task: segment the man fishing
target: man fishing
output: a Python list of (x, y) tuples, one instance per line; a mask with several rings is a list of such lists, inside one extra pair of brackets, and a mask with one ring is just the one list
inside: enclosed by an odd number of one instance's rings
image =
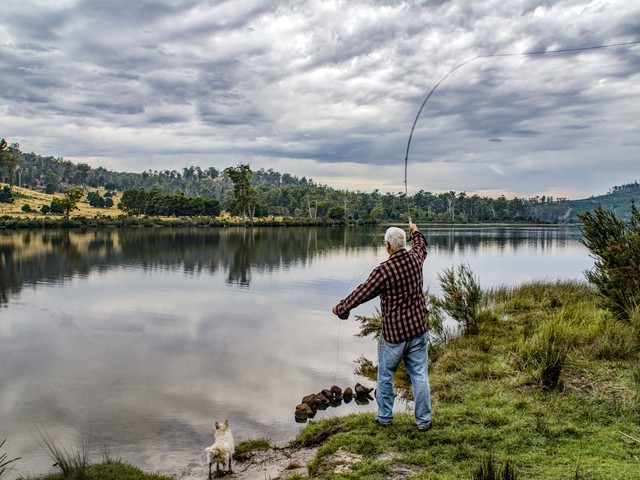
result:
[(334, 307), (331, 311), (342, 319), (347, 319), (351, 310), (361, 304), (379, 296), (382, 319), (382, 330), (378, 345), (378, 367), (376, 397), (378, 408), (376, 423), (382, 426), (391, 426), (393, 418), (394, 390), (393, 378), (401, 360), (403, 360), (411, 380), (415, 405), (415, 420), (418, 430), (427, 432), (431, 427), (431, 407), (430, 390), (427, 373), (427, 345), (428, 341), (427, 308), (423, 290), (423, 265), (427, 255), (427, 243), (425, 237), (410, 220), (409, 224), (412, 246), (408, 251), (406, 247), (407, 237), (403, 229), (396, 227), (391, 227), (386, 231), (384, 240), (389, 257), (372, 271), (367, 280)]

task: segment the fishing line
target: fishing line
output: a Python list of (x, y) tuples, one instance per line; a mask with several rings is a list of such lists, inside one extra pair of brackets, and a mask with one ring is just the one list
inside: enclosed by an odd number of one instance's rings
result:
[(551, 54), (555, 54), (572, 53), (584, 51), (640, 44), (640, 40), (627, 42), (590, 46), (553, 50), (537, 51), (514, 53), (500, 53), (479, 55), (464, 61), (453, 68), (447, 73), (435, 84), (422, 103), (414, 120), (410, 133), (406, 149), (405, 160), (404, 182), (405, 188), (405, 196), (407, 204), (407, 211), (410, 219), (411, 217), (409, 207), (408, 187), (407, 184), (408, 161), (409, 151), (415, 127), (420, 116), (424, 108), (431, 97), (440, 85), (453, 73), (464, 66), (480, 58), (502, 57), (517, 56), (535, 56)]

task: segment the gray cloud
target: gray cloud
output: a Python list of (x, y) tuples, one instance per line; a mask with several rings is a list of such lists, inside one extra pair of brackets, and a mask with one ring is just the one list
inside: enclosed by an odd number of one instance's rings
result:
[[(524, 0), (512, 2), (457, 2), (281, 1), (277, 2), (149, 1), (67, 1), (8, 0), (0, 26), (0, 135), (21, 144), (22, 149), (119, 170), (178, 169), (188, 164), (223, 167), (243, 160), (255, 169), (272, 167), (342, 188), (358, 184), (363, 190), (400, 191), (403, 187), (403, 161), (411, 125), (428, 91), (456, 66), (479, 55), (550, 51), (640, 40), (640, 7), (627, 3)], [(409, 154), (409, 189), (448, 190), (523, 196), (545, 194), (575, 198), (605, 191), (611, 186), (631, 180), (628, 167), (637, 156), (640, 45), (543, 55), (477, 58), (454, 72), (437, 89), (417, 122)], [(532, 164), (550, 166), (531, 180)]]

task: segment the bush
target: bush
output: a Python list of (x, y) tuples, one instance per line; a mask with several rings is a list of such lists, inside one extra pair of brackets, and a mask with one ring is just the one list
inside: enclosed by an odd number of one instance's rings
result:
[(346, 213), (344, 207), (340, 206), (332, 206), (328, 211), (326, 215), (327, 218), (333, 220), (344, 220), (345, 218)]
[(0, 191), (0, 203), (12, 203), (14, 200), (12, 189), (7, 186), (4, 186)]
[(640, 213), (632, 202), (630, 219), (626, 222), (616, 217), (615, 212), (598, 207), (594, 212), (585, 212), (578, 215), (582, 223), (581, 229), (584, 237), (581, 241), (588, 248), (595, 260), (594, 269), (585, 272), (587, 279), (596, 286), (600, 294), (604, 298), (606, 305), (618, 318), (629, 320), (632, 314), (640, 304)]
[(442, 274), (438, 274), (438, 278), (443, 292), (443, 298), (435, 301), (434, 304), (441, 308), (462, 326), (467, 334), (475, 334), (478, 330), (478, 314), (482, 298), (482, 291), (476, 278), (471, 271), (468, 265), (462, 264), (458, 266), (457, 273), (453, 268), (444, 270)]
[(50, 203), (49, 212), (53, 214), (62, 214), (66, 211), (65, 210), (63, 203), (59, 198), (55, 197), (54, 197)]

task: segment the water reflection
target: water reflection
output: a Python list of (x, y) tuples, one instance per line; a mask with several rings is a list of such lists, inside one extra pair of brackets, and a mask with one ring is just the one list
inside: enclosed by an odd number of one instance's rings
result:
[[(370, 338), (357, 338), (358, 322), (337, 320), (329, 310), (386, 257), (378, 228), (232, 228), (222, 229), (55, 231), (3, 232), (0, 236), (0, 347), (0, 438), (6, 437), (9, 457), (24, 457), (16, 466), (21, 474), (39, 474), (49, 470), (51, 462), (36, 443), (36, 426), (56, 434), (63, 446), (78, 445), (90, 431), (96, 446), (109, 445), (113, 454), (153, 471), (167, 471), (173, 464), (203, 463), (202, 448), (212, 443), (213, 420), (229, 418), (237, 440), (266, 437), (280, 444), (292, 439), (299, 428), (292, 411), (304, 396), (335, 384), (343, 388), (370, 381), (353, 373), (360, 356), (375, 358), (375, 345)], [(436, 274), (453, 263), (468, 262), (484, 286), (543, 277), (579, 279), (590, 262), (586, 250), (578, 242), (578, 230), (533, 228), (475, 229), (426, 229), (430, 250), (425, 267), (427, 287), (437, 290)], [(375, 405), (344, 404), (317, 413), (316, 418), (375, 409)], [(378, 302), (370, 302), (355, 309), (353, 315), (371, 315)]]
[(0, 279), (0, 301), (5, 305), (11, 294), (16, 294), (25, 286), (39, 283), (64, 281), (74, 275), (86, 275), (93, 270), (102, 270), (121, 265), (138, 265), (145, 269), (178, 269), (189, 274), (214, 273), (223, 268), (228, 283), (244, 286), (250, 286), (252, 272), (262, 273), (312, 262), (316, 256), (334, 248), (359, 249), (371, 247), (371, 235), (376, 235), (376, 229), (298, 228), (227, 228), (223, 229), (141, 229), (81, 231), (71, 230), (12, 232), (3, 232), (0, 236), (0, 264), (3, 273)]
[[(342, 228), (304, 228), (144, 229), (78, 231), (73, 230), (4, 232), (0, 235), (0, 304), (5, 305), (13, 293), (17, 295), (24, 286), (45, 282), (63, 282), (75, 275), (85, 276), (95, 270), (100, 271), (122, 265), (135, 265), (147, 269), (178, 269), (187, 274), (215, 273), (223, 269), (228, 283), (247, 287), (251, 284), (252, 272), (263, 273), (298, 265), (305, 266), (332, 249), (380, 251), (382, 232), (380, 228)], [(580, 234), (576, 228), (486, 228), (451, 228), (429, 229), (427, 235), (430, 247), (430, 256), (477, 254), (488, 249), (500, 253), (508, 250), (515, 253), (524, 248), (547, 252), (576, 244)]]

